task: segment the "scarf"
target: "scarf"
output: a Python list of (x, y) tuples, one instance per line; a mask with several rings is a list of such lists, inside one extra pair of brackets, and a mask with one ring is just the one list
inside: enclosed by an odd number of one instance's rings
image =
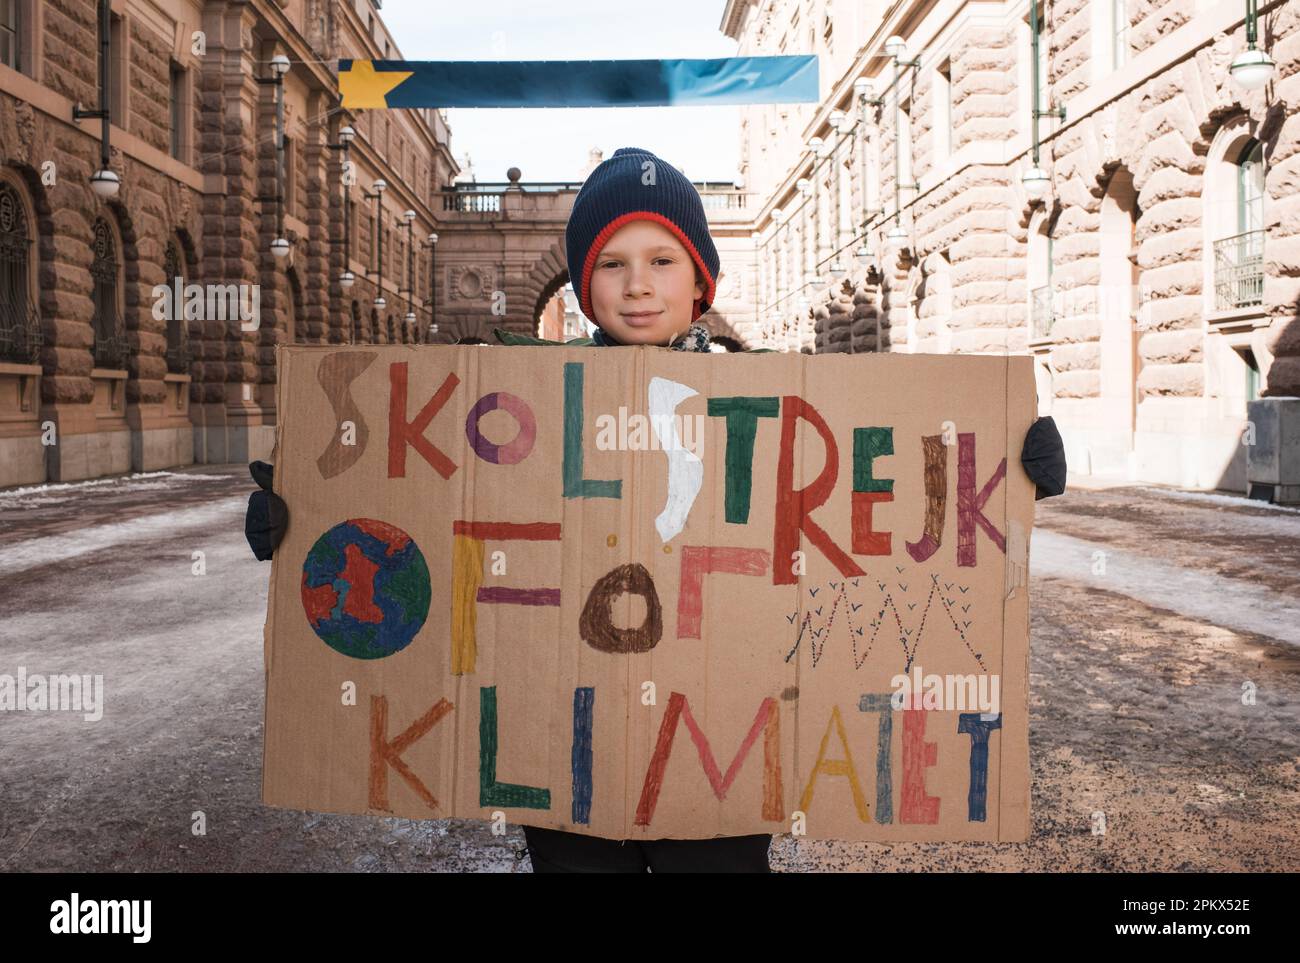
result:
[[(708, 330), (704, 325), (692, 323), (688, 329), (668, 346), (671, 350), (701, 352), (710, 352), (710, 340)], [(596, 328), (592, 336), (593, 343), (597, 346), (621, 346), (619, 343), (609, 338), (601, 328)]]

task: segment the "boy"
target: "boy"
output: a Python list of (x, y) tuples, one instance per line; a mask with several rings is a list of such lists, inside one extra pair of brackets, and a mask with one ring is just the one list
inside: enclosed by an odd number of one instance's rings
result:
[[(596, 346), (653, 345), (682, 350), (709, 352), (708, 328), (696, 323), (713, 302), (720, 263), (698, 192), (682, 173), (646, 150), (622, 147), (592, 172), (577, 195), (566, 229), (566, 252), (570, 277), (583, 313), (598, 326), (592, 337), (567, 343)], [(670, 872), (693, 871), (770, 872), (767, 860), (771, 838), (768, 834), (693, 840), (614, 840), (525, 826), (524, 831), (535, 872)], [(271, 467), (256, 461), (250, 468), (261, 489), (251, 496), (245, 530), (256, 557), (267, 560), (288, 524), (284, 503), (271, 492)], [(1051, 418), (1036, 421), (1026, 440), (1021, 460), (1043, 497), (1064, 490), (1065, 470), (1063, 446)], [(506, 345), (555, 343), (496, 329), (497, 339)]]

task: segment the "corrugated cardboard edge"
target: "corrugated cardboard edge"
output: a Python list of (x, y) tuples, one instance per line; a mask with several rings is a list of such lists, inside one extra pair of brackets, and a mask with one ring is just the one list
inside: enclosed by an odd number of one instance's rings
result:
[[(1027, 424), (1021, 429), (1018, 407), (1023, 399), (1012, 396), (1012, 365), (1033, 365), (1029, 357), (1007, 355), (1005, 359), (1004, 384), (1007, 472), (1003, 488), (1005, 522), (1008, 553), (1004, 565), (1003, 596), (1003, 664), (1002, 697), (1003, 727), (1000, 732), (1002, 744), (998, 759), (1000, 800), (997, 837), (1000, 842), (1027, 842), (1030, 834), (1031, 785), (1028, 714), (1029, 710), (1028, 683), (1030, 646), (1029, 617), (1028, 540), (1032, 531), (1033, 511), (1032, 489), (1019, 458), (1026, 432), (1037, 412), (1032, 410)], [(1012, 593), (1008, 584), (1010, 565), (1018, 561), (1012, 557), (1012, 527), (1022, 523), (1025, 531), (1024, 587)], [(1012, 479), (1022, 489), (1029, 484), (1028, 517), (1023, 520), (1012, 499)], [(1008, 658), (1008, 640), (1024, 639), (1023, 655), (1020, 659)], [(1009, 725), (1007, 711), (1024, 715)], [(1030, 403), (1036, 406), (1036, 397), (1030, 392)]]
[[(274, 658), (272, 625), (276, 605), (275, 590), (280, 561), (278, 552), (273, 555), (270, 567), (266, 612), (263, 631), (264, 667), (263, 698), (263, 748), (261, 794), (263, 804), (270, 804), (266, 797), (267, 775), (267, 739), (269, 735), (270, 677)], [(276, 386), (275, 390), (276, 410), (275, 440), (272, 455), (272, 462), (274, 466), (273, 489), (277, 494), (283, 490), (282, 473), (282, 460), (279, 456), (285, 416), (288, 410), (284, 396), (290, 355), (283, 344), (276, 344), (275, 352)]]

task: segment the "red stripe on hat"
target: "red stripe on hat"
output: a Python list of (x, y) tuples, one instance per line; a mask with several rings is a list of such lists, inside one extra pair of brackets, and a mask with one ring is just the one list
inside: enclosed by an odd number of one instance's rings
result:
[(700, 301), (704, 301), (712, 305), (716, 289), (716, 283), (693, 243), (673, 221), (661, 214), (650, 211), (633, 211), (621, 215), (610, 222), (599, 232), (589, 248), (583, 267), (579, 293), (580, 305), (588, 318), (599, 325), (590, 301), (590, 281), (595, 261), (604, 245), (617, 230), (630, 221), (641, 219), (654, 221), (669, 229), (681, 242), (706, 279), (706, 290), (704, 298), (694, 301), (691, 322), (696, 321), (701, 316)]

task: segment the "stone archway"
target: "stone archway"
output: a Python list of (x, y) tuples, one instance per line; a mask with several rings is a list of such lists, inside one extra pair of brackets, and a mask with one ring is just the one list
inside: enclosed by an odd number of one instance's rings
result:
[(531, 318), (532, 322), (530, 334), (540, 335), (540, 329), (542, 312), (550, 301), (570, 280), (562, 239), (556, 241), (534, 263), (524, 283), (524, 288), (532, 304)]

